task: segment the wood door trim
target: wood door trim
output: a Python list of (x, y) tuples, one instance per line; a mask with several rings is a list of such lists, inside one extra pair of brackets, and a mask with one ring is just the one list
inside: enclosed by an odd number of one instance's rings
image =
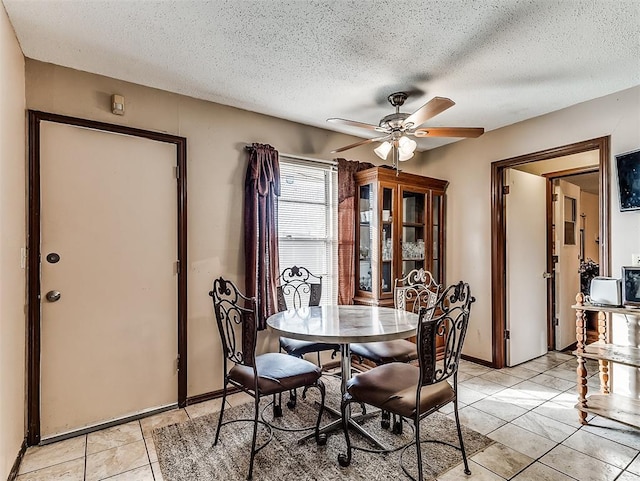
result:
[(492, 243), (491, 253), (492, 267), (491, 275), (492, 331), (492, 365), (496, 368), (505, 367), (505, 338), (504, 334), (506, 325), (506, 225), (504, 217), (504, 195), (503, 190), (505, 169), (532, 162), (595, 150), (599, 150), (599, 161), (600, 183), (599, 192), (600, 240), (600, 275), (608, 275), (610, 270), (610, 143), (610, 136), (602, 137), (493, 162), (491, 166), (491, 198), (492, 204), (491, 221)]
[(27, 280), (27, 443), (31, 446), (40, 443), (40, 425), (41, 327), (40, 292), (41, 285), (40, 272), (40, 245), (41, 241), (40, 208), (41, 199), (40, 184), (40, 123), (44, 121), (87, 128), (100, 131), (123, 134), (176, 145), (176, 158), (179, 175), (177, 182), (177, 253), (179, 265), (177, 294), (178, 298), (177, 327), (178, 347), (178, 405), (182, 407), (186, 406), (187, 394), (187, 178), (187, 142), (186, 138), (163, 133), (33, 110), (28, 110), (28, 165)]

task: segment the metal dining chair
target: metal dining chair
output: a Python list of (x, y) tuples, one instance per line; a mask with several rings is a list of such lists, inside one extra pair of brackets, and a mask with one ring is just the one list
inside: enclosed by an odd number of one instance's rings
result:
[[(461, 353), (468, 325), (471, 305), (475, 300), (471, 295), (469, 285), (461, 281), (445, 289), (434, 307), (421, 309), (417, 332), (418, 366), (407, 363), (395, 362), (377, 366), (352, 378), (347, 384), (341, 404), (342, 416), (353, 402), (369, 404), (413, 421), (415, 439), (404, 448), (403, 452), (415, 443), (417, 452), (418, 480), (423, 481), (421, 444), (428, 442), (442, 443), (460, 450), (463, 458), (465, 475), (470, 473), (459, 420), (457, 396), (457, 376)], [(449, 403), (453, 403), (459, 446), (435, 439), (421, 440), (420, 421)], [(347, 425), (343, 423), (346, 442), (346, 454), (342, 453), (338, 456), (339, 465), (348, 467), (352, 460), (352, 451), (360, 448), (352, 446)], [(439, 362), (436, 358), (436, 344), (439, 338), (444, 342), (444, 356)], [(401, 466), (406, 475), (415, 481), (402, 462), (401, 454)], [(427, 315), (432, 310), (432, 316)]]
[[(431, 308), (436, 300), (441, 286), (437, 283), (431, 273), (421, 268), (412, 270), (405, 276), (394, 281), (394, 308), (406, 310), (418, 313), (422, 307)], [(411, 362), (417, 360), (418, 356), (415, 342), (404, 339), (387, 341), (351, 344), (351, 353), (361, 360), (366, 359), (379, 366), (393, 362)], [(389, 413), (383, 409), (381, 419), (381, 426), (386, 429), (390, 427), (391, 421)], [(402, 418), (397, 420), (394, 415), (393, 424), (393, 433), (402, 434), (403, 430)], [(432, 292), (435, 296), (429, 296)]]
[[(247, 479), (252, 479), (254, 456), (271, 441), (271, 428), (268, 423), (258, 419), (260, 397), (267, 396), (302, 387), (315, 387), (320, 391), (321, 401), (315, 428), (315, 438), (317, 443), (321, 445), (326, 443), (326, 435), (318, 433), (325, 402), (325, 387), (321, 380), (321, 370), (311, 362), (281, 353), (267, 353), (256, 356), (257, 326), (255, 321), (257, 314), (256, 299), (245, 297), (233, 283), (220, 277), (213, 282), (213, 290), (208, 293), (213, 299), (214, 310), (223, 349), (224, 385), (222, 403), (213, 446), (217, 445), (221, 427), (232, 422), (250, 421), (254, 423), (249, 469)], [(223, 423), (224, 408), (229, 384), (234, 386), (254, 397), (255, 414), (253, 419), (235, 419)], [(258, 423), (267, 427), (270, 437), (265, 443), (256, 448), (256, 442)], [(238, 339), (236, 329), (237, 325), (241, 327)]]
[[(277, 296), (278, 310), (282, 311), (320, 305), (322, 293), (322, 277), (312, 274), (307, 268), (300, 266), (292, 266), (284, 269), (278, 278)], [(330, 350), (334, 351), (333, 357), (339, 351), (340, 346), (336, 344), (329, 344), (320, 342), (297, 340), (280, 336), (279, 342), (281, 350), (292, 356), (300, 358), (309, 353), (317, 353), (318, 366), (322, 367), (320, 356), (321, 352)], [(297, 400), (296, 390), (290, 392), (290, 398), (286, 405), (291, 409), (295, 407)], [(282, 416), (280, 399), (274, 409), (274, 416)]]

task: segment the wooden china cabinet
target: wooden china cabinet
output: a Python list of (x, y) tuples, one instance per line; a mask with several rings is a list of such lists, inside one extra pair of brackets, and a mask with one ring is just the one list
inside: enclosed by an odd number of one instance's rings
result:
[(356, 259), (355, 274), (356, 278), (355, 303), (393, 307), (394, 280), (400, 278), (413, 269), (423, 268), (431, 272), (438, 283), (444, 284), (445, 204), (445, 192), (448, 185), (447, 181), (401, 172), (397, 174), (395, 170), (387, 167), (375, 167), (355, 174), (356, 188)]

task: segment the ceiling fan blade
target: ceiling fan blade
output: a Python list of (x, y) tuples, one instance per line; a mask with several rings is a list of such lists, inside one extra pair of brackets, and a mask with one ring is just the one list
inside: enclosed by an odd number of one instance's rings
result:
[(449, 108), (456, 104), (451, 99), (440, 97), (435, 97), (433, 98), (404, 120), (403, 125), (409, 128), (414, 128), (418, 127), (429, 119), (439, 114)]
[(381, 130), (381, 127), (374, 125), (345, 119), (337, 118), (331, 118), (327, 119), (327, 123), (328, 122), (336, 124), (348, 125), (349, 126), (362, 128), (370, 130), (384, 131), (384, 129)]
[(431, 128), (424, 128), (416, 130), (412, 133), (416, 137), (456, 137), (475, 138), (481, 136), (484, 132), (484, 128), (449, 127), (433, 127)]
[(388, 135), (384, 135), (386, 136), (371, 139), (367, 139), (336, 149), (331, 151), (331, 153), (337, 153), (345, 151), (359, 146), (362, 145), (374, 142), (386, 140), (390, 138), (392, 136)]

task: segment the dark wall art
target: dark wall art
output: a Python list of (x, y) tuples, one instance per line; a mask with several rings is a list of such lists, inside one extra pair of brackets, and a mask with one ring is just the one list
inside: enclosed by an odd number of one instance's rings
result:
[(620, 211), (636, 210), (640, 209), (640, 149), (632, 152), (621, 154), (616, 156), (620, 202)]

